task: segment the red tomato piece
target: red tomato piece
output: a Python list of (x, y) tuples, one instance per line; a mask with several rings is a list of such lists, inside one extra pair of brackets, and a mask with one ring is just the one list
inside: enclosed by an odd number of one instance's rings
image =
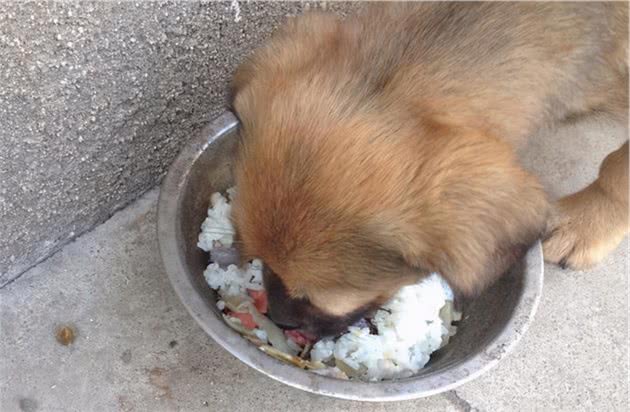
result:
[(265, 290), (254, 290), (248, 289), (247, 291), (249, 295), (253, 300), (254, 305), (258, 311), (262, 314), (266, 314), (268, 309), (268, 305), (267, 294)]
[(253, 329), (257, 327), (257, 325), (254, 320), (251, 314), (247, 313), (237, 312), (228, 311), (227, 315), (239, 319), (244, 328), (251, 329)]

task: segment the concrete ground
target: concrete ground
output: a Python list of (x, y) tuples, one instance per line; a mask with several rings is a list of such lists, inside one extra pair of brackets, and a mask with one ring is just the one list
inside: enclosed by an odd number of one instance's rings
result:
[[(392, 404), (363, 404), (315, 396), (282, 385), (244, 366), (206, 336), (183, 308), (170, 286), (160, 261), (155, 232), (157, 190), (153, 190), (129, 207), (0, 290), (1, 351), (0, 366), (0, 410), (5, 411), (159, 411), (182, 410), (272, 411), (276, 410), (323, 411), (401, 411), (434, 410), (460, 411), (567, 410), (627, 411), (628, 391), (628, 244), (627, 240), (597, 268), (581, 274), (547, 265), (544, 294), (536, 320), (515, 351), (488, 374), (453, 391), (425, 399)], [(597, 166), (606, 153), (626, 139), (627, 130), (589, 121), (562, 128), (554, 139), (538, 140), (525, 150), (525, 163), (538, 172), (553, 195), (560, 195), (580, 187), (596, 176)], [(70, 324), (78, 332), (73, 344), (62, 346), (55, 338), (56, 327)]]

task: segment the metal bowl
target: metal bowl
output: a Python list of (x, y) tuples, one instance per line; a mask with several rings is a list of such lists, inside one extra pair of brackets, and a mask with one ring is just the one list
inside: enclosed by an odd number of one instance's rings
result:
[(229, 111), (216, 119), (185, 147), (171, 166), (161, 188), (158, 215), (158, 232), (161, 255), (171, 283), (188, 311), (209, 335), (224, 348), (247, 365), (272, 378), (291, 386), (313, 393), (352, 400), (371, 401), (396, 401), (427, 396), (452, 389), (482, 374), (498, 363), (517, 343), (532, 320), (540, 299), (543, 281), (543, 261), (541, 244), (537, 243), (520, 263), (482, 295), (474, 300), (463, 302), (464, 318), (460, 323), (457, 333), (446, 347), (433, 354), (431, 360), (419, 375), (405, 379), (372, 383), (356, 381), (344, 381), (322, 376), (285, 364), (266, 355), (226, 325), (215, 305), (217, 295), (207, 285), (202, 274), (208, 262), (208, 255), (196, 247), (200, 226), (206, 215), (210, 196), (213, 192), (224, 190), (233, 184), (232, 168), (236, 147), (238, 121)]

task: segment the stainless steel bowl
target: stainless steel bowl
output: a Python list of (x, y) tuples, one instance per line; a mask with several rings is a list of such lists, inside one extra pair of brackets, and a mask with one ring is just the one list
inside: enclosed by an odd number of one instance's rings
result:
[(406, 379), (373, 383), (338, 380), (314, 374), (280, 362), (266, 355), (225, 325), (215, 305), (216, 295), (205, 283), (202, 273), (207, 264), (208, 256), (196, 246), (200, 226), (206, 215), (211, 193), (229, 188), (233, 183), (232, 168), (236, 148), (237, 120), (231, 113), (225, 113), (207, 127), (184, 148), (172, 165), (161, 187), (158, 216), (158, 232), (162, 258), (171, 283), (188, 311), (211, 337), (233, 355), (259, 372), (288, 385), (313, 393), (352, 400), (371, 401), (395, 401), (423, 397), (452, 389), (482, 374), (498, 363), (517, 343), (532, 320), (540, 299), (543, 281), (543, 266), (542, 249), (539, 242), (532, 248), (521, 263), (481, 296), (471, 301), (464, 302), (464, 318), (449, 345), (434, 354), (428, 365), (417, 376)]

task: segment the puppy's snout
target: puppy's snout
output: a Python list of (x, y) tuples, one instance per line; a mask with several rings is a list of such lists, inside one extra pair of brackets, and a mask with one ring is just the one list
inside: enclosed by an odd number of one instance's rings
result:
[(285, 329), (294, 329), (301, 326), (298, 318), (298, 314), (286, 289), (280, 279), (269, 267), (265, 266), (263, 270), (263, 280), (268, 296), (268, 315), (271, 320), (279, 326)]
[(287, 330), (299, 328), (300, 326), (297, 321), (288, 316), (284, 315), (282, 311), (274, 309), (274, 307), (277, 307), (277, 303), (275, 306), (272, 302), (269, 302), (268, 313), (269, 318), (277, 325), (284, 329), (288, 329)]
[(316, 336), (336, 336), (367, 313), (374, 309), (373, 305), (367, 305), (343, 316), (333, 316), (325, 313), (320, 309), (314, 306), (305, 298), (298, 299), (290, 297), (280, 277), (269, 268), (265, 266), (263, 272), (263, 279), (268, 298), (268, 317), (279, 326), (285, 329), (300, 329)]

